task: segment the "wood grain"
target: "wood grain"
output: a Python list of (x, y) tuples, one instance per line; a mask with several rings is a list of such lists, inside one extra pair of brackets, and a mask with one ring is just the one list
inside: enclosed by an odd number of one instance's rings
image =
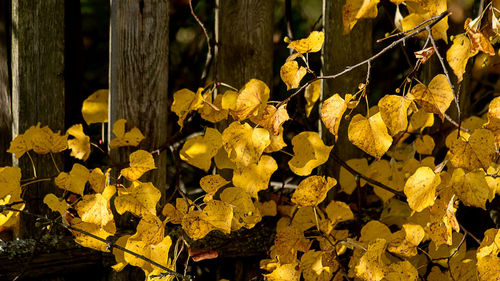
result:
[(11, 100), (9, 73), (9, 44), (10, 40), (9, 35), (9, 8), (8, 1), (0, 1), (0, 166), (6, 166), (11, 164), (12, 160), (11, 154), (6, 152), (10, 142), (12, 134), (11, 129), (12, 123)]
[[(64, 130), (65, 109), (64, 64), (64, 0), (28, 1), (12, 1), (12, 17), (11, 48), (13, 133), (15, 135), (22, 133), (31, 126), (40, 122), (42, 126), (48, 125), (53, 131)], [(34, 213), (42, 214), (46, 208), (42, 202), (44, 195), (50, 192), (56, 192), (57, 188), (52, 182), (43, 183), (30, 185), (24, 192), (23, 198), (27, 203), (27, 210)], [(52, 176), (57, 174), (49, 155), (37, 155), (33, 154), (38, 176)], [(20, 236), (25, 237), (33, 237), (37, 231), (32, 219), (21, 216), (22, 225)], [(22, 170), (23, 178), (32, 177), (33, 173), (28, 157), (24, 155), (18, 163)], [(56, 156), (56, 162), (60, 169), (64, 168), (61, 154)]]
[[(147, 138), (140, 144), (140, 149), (151, 150), (158, 147), (167, 140), (168, 61), (169, 43), (168, 1), (146, 0), (121, 0), (111, 2), (110, 67), (110, 124), (109, 128), (110, 138), (115, 137), (111, 132), (113, 122), (122, 118), (126, 119), (130, 128), (136, 125)], [(151, 181), (165, 196), (166, 184), (166, 152), (163, 152), (159, 157), (155, 156), (155, 162), (158, 169), (150, 172), (141, 178), (141, 181)], [(130, 149), (119, 149), (119, 152), (111, 152), (113, 160), (119, 162), (127, 162)]]
[(273, 43), (272, 39), (273, 31), (273, 25), (274, 1), (268, 0), (219, 0), (216, 18), (216, 39), (219, 45), (217, 59), (217, 79), (239, 89), (252, 78), (256, 78), (262, 80), (272, 89), (273, 67)]

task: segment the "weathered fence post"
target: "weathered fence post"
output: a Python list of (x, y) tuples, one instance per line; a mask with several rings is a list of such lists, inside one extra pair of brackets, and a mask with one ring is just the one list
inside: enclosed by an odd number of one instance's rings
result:
[(272, 89), (273, 67), (273, 43), (272, 39), (273, 31), (274, 0), (217, 0), (216, 29), (216, 40), (219, 44), (218, 48), (217, 63), (217, 79), (239, 89), (252, 78), (256, 78), (262, 80)]
[[(169, 2), (165, 0), (158, 1), (154, 0), (115, 0), (111, 2), (110, 39), (110, 111), (109, 126), (110, 138), (115, 137), (111, 132), (113, 123), (117, 120), (122, 118), (127, 120), (127, 126), (135, 126), (139, 128), (146, 138), (140, 145), (141, 149), (150, 150), (158, 147), (167, 140), (167, 117), (168, 107), (167, 103), (169, 34), (168, 9)], [(166, 184), (166, 152), (162, 152), (160, 156), (155, 158), (157, 169), (148, 173), (142, 180), (152, 182), (165, 196)], [(127, 162), (129, 153), (122, 151), (111, 155), (116, 162)]]
[(0, 147), (2, 150), (0, 153), (0, 166), (10, 165), (12, 162), (11, 154), (6, 152), (7, 149), (12, 136), (12, 122), (11, 99), (9, 72), (9, 41), (9, 1), (0, 1)]
[[(325, 30), (325, 40), (323, 54), (324, 61), (323, 68), (324, 75), (331, 75), (340, 72), (346, 67), (357, 63), (370, 57), (372, 53), (372, 25), (371, 20), (362, 19), (358, 21), (351, 32), (345, 35), (343, 33), (342, 10), (345, 0), (339, 1), (335, 1), (323, 0), (323, 22)], [(346, 93), (352, 94), (356, 91), (359, 84), (365, 82), (367, 70), (366, 67), (361, 67), (350, 72), (335, 79), (325, 80), (323, 91), (323, 101), (337, 92), (343, 99)], [(344, 120), (341, 124), (339, 129), (338, 138), (334, 150), (343, 160), (346, 160), (360, 156), (362, 152), (349, 142), (347, 135), (348, 122)], [(329, 174), (337, 177), (340, 169), (332, 160), (329, 160), (327, 167)], [(326, 129), (324, 134), (330, 144), (333, 143), (333, 137)]]
[[(64, 0), (24, 1), (12, 0), (11, 54), (12, 88), (13, 136), (22, 133), (31, 126), (40, 122), (42, 126), (48, 125), (52, 130), (64, 130), (65, 109), (64, 60)], [(32, 184), (24, 193), (23, 198), (27, 203), (26, 209), (31, 213), (42, 214), (46, 208), (42, 202), (45, 194), (58, 190), (52, 182)], [(57, 174), (49, 155), (34, 155), (34, 160), (38, 176), (53, 176)], [(21, 237), (31, 237), (40, 231), (34, 226), (33, 218), (21, 216)], [(33, 177), (33, 170), (27, 157), (22, 157), (18, 163), (22, 170), (23, 178)], [(61, 170), (63, 168), (62, 155), (55, 155), (56, 163)]]

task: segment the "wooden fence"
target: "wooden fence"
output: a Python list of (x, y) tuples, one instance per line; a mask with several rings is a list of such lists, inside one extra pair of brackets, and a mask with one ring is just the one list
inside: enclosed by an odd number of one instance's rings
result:
[[(67, 30), (71, 24), (72, 16), (69, 1), (59, 0), (15, 0), (0, 2), (0, 145), (2, 149), (0, 156), (0, 166), (19, 165), (26, 176), (31, 174), (31, 164), (25, 159), (12, 163), (12, 156), (4, 152), (12, 138), (38, 122), (55, 130), (65, 131), (71, 124), (66, 123), (68, 114), (74, 114), (75, 102), (81, 100), (70, 76), (79, 73), (72, 70), (71, 34)], [(112, 0), (110, 19), (110, 47), (109, 80), (110, 89), (109, 124), (124, 117), (131, 126), (137, 126), (147, 138), (141, 149), (156, 148), (168, 139), (167, 124), (177, 120), (167, 120), (168, 102), (174, 89), (168, 89), (169, 67), (169, 16), (171, 1), (163, 0)], [(251, 78), (258, 78), (273, 86), (273, 37), (274, 29), (273, 14), (277, 4), (271, 0), (217, 0), (216, 21), (217, 58), (215, 67), (220, 81), (226, 82), (239, 88)], [(50, 252), (41, 247), (28, 255), (29, 259), (9, 260), (0, 254), (0, 280), (10, 280), (17, 276), (48, 280), (133, 280), (137, 278), (133, 273), (114, 274), (102, 268), (113, 263), (109, 255), (69, 246), (65, 249), (55, 248)], [(323, 23), (326, 36), (324, 51), (323, 74), (331, 74), (346, 66), (370, 56), (371, 51), (370, 40), (356, 40), (371, 34), (371, 24), (367, 21), (359, 22), (349, 36), (342, 35), (341, 7), (345, 1), (324, 0)], [(24, 193), (28, 211), (36, 213), (48, 212), (40, 203), (44, 195), (56, 189), (53, 183), (40, 183), (29, 187)], [(147, 178), (165, 194), (166, 188), (167, 155), (164, 151), (156, 163), (158, 169)], [(363, 81), (365, 73), (361, 71), (349, 76), (350, 81), (328, 82), (326, 94), (340, 90), (339, 83), (348, 83), (349, 87), (355, 87), (359, 81)], [(36, 238), (39, 232), (31, 218), (23, 217), (19, 235), (24, 239)], [(235, 280), (247, 280), (259, 268), (236, 270), (245, 267), (243, 263), (235, 261)], [(36, 166), (39, 174), (51, 174), (52, 161), (45, 157), (36, 157)], [(126, 154), (112, 154), (114, 160), (123, 161)], [(64, 159), (60, 158), (55, 159), (59, 167), (64, 167)], [(99, 277), (89, 271), (99, 270)]]

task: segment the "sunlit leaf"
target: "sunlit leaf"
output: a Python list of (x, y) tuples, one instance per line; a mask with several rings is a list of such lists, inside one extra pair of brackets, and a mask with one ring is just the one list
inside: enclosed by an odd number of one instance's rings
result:
[(300, 84), (300, 82), (307, 72), (306, 68), (303, 67), (298, 65), (297, 61), (293, 60), (287, 62), (283, 64), (280, 70), (280, 76), (282, 80), (286, 85), (288, 90), (297, 88)]
[(292, 202), (302, 207), (309, 206), (315, 206), (322, 202), (326, 197), (327, 192), (337, 184), (337, 182), (334, 178), (328, 177), (314, 176), (310, 176), (301, 181), (292, 196)]
[(181, 159), (198, 168), (208, 171), (211, 165), (211, 160), (217, 153), (222, 146), (222, 139), (221, 135), (217, 129), (207, 128), (204, 136), (196, 136), (188, 139), (184, 144), (179, 154)]
[(348, 129), (348, 136), (350, 141), (359, 148), (370, 155), (380, 159), (387, 151), (391, 145), (393, 140), (391, 136), (388, 134), (386, 126), (382, 119), (380, 112), (367, 119), (360, 114), (355, 115), (350, 122)]
[[(230, 109), (230, 113), (235, 120), (241, 121), (251, 116), (257, 116), (259, 112), (263, 110), (265, 107), (270, 95), (270, 90), (268, 86), (262, 81), (257, 79), (250, 79), (240, 91), (237, 97), (236, 101), (234, 105), (234, 109)], [(224, 96), (223, 98), (223, 107), (224, 105)]]
[(257, 163), (264, 150), (270, 143), (270, 135), (268, 129), (258, 128), (253, 128), (247, 123), (240, 124), (239, 122), (235, 121), (228, 126), (222, 133), (222, 143), (228, 154), (229, 159), (234, 162), (239, 166), (247, 166), (253, 163)]
[(240, 188), (236, 187), (231, 187), (223, 190), (223, 191), (220, 195), (221, 200), (225, 202), (230, 204), (233, 208), (233, 218), (231, 228), (233, 231), (244, 227), (249, 229), (255, 226), (259, 222), (261, 221), (262, 217), (258, 209), (254, 205), (250, 196), (246, 191)]
[(108, 109), (109, 89), (101, 89), (91, 94), (88, 98), (84, 100), (82, 107), (82, 114), (85, 121), (88, 125), (95, 123), (104, 123), (108, 122)]
[(297, 175), (306, 176), (311, 174), (312, 170), (326, 162), (328, 160), (330, 152), (333, 146), (326, 146), (318, 134), (319, 133), (308, 131), (304, 131), (293, 137), (292, 141), (294, 156), (288, 163), (291, 170)]
[(465, 72), (467, 63), (470, 57), (474, 55), (471, 51), (471, 42), (469, 38), (464, 34), (458, 34), (453, 40), (453, 44), (448, 50), (446, 54), (447, 60), (450, 66), (457, 77), (459, 82), (463, 80), (463, 75)]
[(113, 125), (113, 129), (112, 131), (116, 137), (110, 141), (109, 145), (112, 149), (125, 146), (137, 146), (145, 137), (138, 128), (134, 127), (129, 131), (125, 132), (125, 124), (128, 122), (124, 119), (118, 119)]
[(381, 114), (382, 119), (393, 136), (402, 131), (406, 131), (408, 124), (408, 109), (413, 99), (411, 95), (406, 96), (392, 95), (386, 95), (379, 100), (378, 104), (379, 110)]
[(485, 177), (485, 172), (482, 170), (475, 170), (471, 172), (467, 173), (462, 169), (458, 168), (453, 171), (451, 182), (453, 189), (460, 200), (467, 206), (472, 206), (481, 208), (485, 209), (485, 204), (487, 200), (492, 200), (495, 195), (495, 190), (490, 188), (487, 183)]
[(477, 168), (482, 168), (486, 170), (489, 166), (496, 151), (495, 144), (495, 137), (493, 133), (486, 129), (476, 129), (468, 139), (462, 137), (453, 139), (450, 145), (451, 160), (450, 160), (453, 166), (471, 170)]
[(321, 119), (328, 130), (335, 136), (336, 141), (338, 136), (338, 131), (342, 117), (344, 113), (347, 108), (347, 104), (352, 98), (351, 94), (346, 94), (345, 99), (341, 98), (339, 94), (335, 94), (324, 101), (321, 110)]
[(171, 109), (179, 118), (177, 122), (181, 129), (183, 128), (183, 124), (185, 119), (190, 112), (196, 110), (200, 109), (203, 105), (202, 88), (201, 88), (195, 93), (188, 89), (183, 89), (179, 90), (174, 93), (174, 100), (172, 104)]
[(120, 172), (124, 177), (131, 181), (137, 180), (146, 172), (153, 169), (156, 169), (155, 163), (152, 154), (146, 151), (142, 150), (137, 150), (129, 155), (130, 167), (122, 169)]
[(200, 179), (200, 185), (203, 190), (207, 193), (204, 198), (204, 201), (207, 202), (211, 200), (220, 187), (224, 186), (230, 182), (226, 180), (221, 176), (217, 174), (215, 175), (209, 175), (205, 176)]
[(161, 196), (161, 192), (149, 182), (145, 183), (140, 183), (134, 184), (129, 188), (125, 190), (119, 190), (118, 196), (114, 199), (116, 211), (120, 214), (122, 214), (128, 211), (137, 216), (142, 217), (156, 215), (156, 206)]
[(435, 113), (444, 121), (444, 115), (446, 111), (449, 107), (454, 98), (453, 93), (446, 77), (444, 74), (439, 74), (431, 80), (428, 86), (421, 84), (417, 84), (412, 88), (411, 92), (415, 98), (416, 103), (420, 106), (424, 108), (428, 112)]
[(68, 148), (72, 150), (70, 155), (78, 159), (86, 161), (90, 154), (90, 140), (89, 136), (85, 135), (83, 131), (83, 128), (81, 124), (77, 124), (70, 127), (67, 131), (67, 133), (75, 138), (68, 140)]
[(364, 18), (376, 18), (378, 11), (377, 5), (379, 2), (379, 0), (347, 0), (345, 4), (343, 5), (342, 10), (342, 17), (344, 29), (344, 35), (350, 32), (359, 19)]
[(430, 136), (428, 135), (424, 135), (421, 139), (420, 137), (415, 140), (415, 145), (416, 151), (420, 154), (428, 155), (432, 155), (435, 145), (434, 139)]
[(83, 196), (84, 188), (85, 190), (85, 185), (89, 178), (90, 174), (89, 170), (85, 167), (80, 164), (75, 163), (72, 169), (69, 174), (65, 172), (61, 172), (54, 180), (55, 184), (60, 188)]
[(404, 188), (404, 192), (407, 197), (408, 203), (411, 208), (416, 211), (419, 212), (429, 206), (433, 206), (434, 202), (436, 187), (440, 184), (441, 180), (440, 175), (436, 175), (432, 169), (428, 167), (420, 167), (412, 176), (408, 178)]
[(257, 164), (252, 163), (247, 166), (239, 167), (234, 170), (233, 176), (232, 180), (234, 185), (243, 189), (250, 194), (254, 198), (258, 198), (258, 191), (264, 190), (268, 188), (271, 176), (278, 168), (276, 161), (272, 157), (267, 155), (263, 155)]
[(304, 96), (306, 100), (307, 103), (305, 107), (306, 115), (308, 118), (316, 102), (319, 98), (321, 93), (321, 80), (316, 80), (307, 86), (304, 92)]
[(251, 121), (269, 130), (270, 134), (274, 136), (278, 135), (281, 129), (284, 122), (290, 119), (288, 113), (286, 109), (286, 103), (277, 109), (271, 105), (267, 105), (263, 111), (258, 115), (254, 117), (250, 117)]
[(288, 48), (293, 49), (300, 53), (309, 53), (316, 52), (320, 51), (323, 45), (324, 39), (324, 33), (320, 31), (312, 31), (307, 38), (294, 41), (293, 40), (290, 44), (289, 42)]

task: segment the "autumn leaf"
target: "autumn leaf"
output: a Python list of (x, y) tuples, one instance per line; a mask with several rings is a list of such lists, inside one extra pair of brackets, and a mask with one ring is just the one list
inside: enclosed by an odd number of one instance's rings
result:
[(485, 204), (487, 200), (492, 200), (495, 195), (495, 190), (490, 188), (487, 183), (485, 177), (485, 172), (482, 170), (475, 170), (471, 172), (466, 173), (463, 169), (457, 167), (453, 172), (451, 180), (451, 184), (458, 198), (467, 206), (472, 206), (481, 208), (485, 210)]
[(110, 236), (114, 235), (114, 232), (109, 232), (103, 228), (98, 225), (82, 221), (78, 218), (74, 218), (71, 222), (71, 226), (86, 232), (85, 234), (76, 230), (72, 230), (73, 235), (75, 238), (75, 242), (85, 247), (93, 249), (104, 252), (109, 252), (110, 250), (107, 244), (95, 239), (95, 238), (88, 235), (87, 233), (89, 233), (96, 237), (106, 240)]
[(474, 56), (474, 53), (471, 52), (471, 42), (469, 38), (464, 34), (458, 34), (453, 40), (453, 44), (448, 50), (446, 54), (447, 60), (454, 73), (457, 77), (459, 82), (463, 80), (463, 75), (465, 72), (467, 63), (470, 57)]
[(299, 67), (298, 63), (296, 61), (292, 60), (287, 62), (281, 67), (280, 72), (280, 76), (282, 80), (286, 85), (288, 90), (297, 88), (300, 84), (300, 82), (307, 72), (306, 68), (305, 68), (301, 66)]
[(82, 114), (85, 121), (88, 125), (95, 123), (104, 123), (108, 122), (108, 109), (109, 89), (101, 89), (91, 94), (88, 98), (83, 101), (82, 110)]
[(430, 136), (429, 135), (425, 135), (421, 137), (420, 137), (415, 140), (415, 145), (416, 151), (420, 154), (428, 155), (432, 155), (435, 145), (434, 139)]
[(21, 169), (18, 167), (4, 166), (6, 167), (0, 167), (0, 199), (4, 198), (5, 196), (10, 195), (11, 197), (11, 201), (17, 201), (21, 200), (21, 183), (20, 185), (21, 177)]
[(114, 186), (107, 186), (108, 191), (102, 194), (91, 194), (83, 196), (82, 200), (77, 203), (76, 208), (78, 214), (82, 221), (98, 225), (104, 227), (109, 223), (114, 224), (114, 220), (112, 212), (110, 206), (110, 201), (115, 192)]
[(342, 17), (344, 29), (344, 35), (350, 32), (359, 19), (364, 18), (376, 18), (378, 11), (377, 5), (379, 2), (379, 0), (347, 0), (345, 4), (343, 5), (342, 10)]
[(304, 96), (306, 100), (307, 104), (305, 105), (306, 117), (309, 117), (312, 110), (316, 102), (319, 98), (321, 93), (321, 80), (316, 80), (307, 86), (304, 92)]
[(69, 191), (83, 196), (84, 188), (85, 190), (85, 185), (89, 178), (90, 174), (89, 170), (81, 164), (75, 163), (72, 169), (69, 174), (65, 172), (61, 172), (54, 180), (55, 184), (60, 188)]
[(312, 170), (326, 162), (328, 160), (330, 152), (333, 146), (325, 146), (318, 133), (309, 131), (304, 131), (292, 138), (292, 142), (294, 155), (288, 163), (291, 170), (297, 175), (306, 176), (311, 174)]
[(95, 192), (100, 193), (104, 191), (106, 185), (106, 181), (107, 177), (109, 174), (110, 170), (108, 169), (105, 176), (100, 168), (96, 168), (91, 171), (91, 172), (89, 176), (89, 182), (92, 188)]
[(206, 193), (203, 200), (206, 202), (210, 201), (213, 197), (220, 187), (224, 186), (230, 182), (226, 180), (221, 176), (217, 174), (215, 175), (209, 175), (205, 176), (200, 179), (200, 185), (201, 187)]
[(393, 234), (392, 240), (388, 246), (388, 251), (406, 257), (411, 257), (417, 255), (417, 247), (424, 238), (425, 234), (424, 228), (417, 224), (404, 224), (402, 229)]
[(282, 262), (294, 262), (296, 259), (298, 251), (305, 252), (309, 249), (311, 245), (311, 241), (304, 237), (304, 233), (298, 229), (292, 226), (288, 226), (278, 229), (275, 237), (274, 244), (270, 250), (270, 257), (277, 257)]
[(234, 185), (243, 189), (247, 192), (254, 198), (258, 198), (258, 191), (264, 190), (268, 188), (271, 176), (278, 168), (276, 161), (272, 157), (267, 155), (263, 155), (257, 164), (252, 163), (247, 166), (237, 167), (234, 171), (232, 180)]
[(132, 183), (132, 186), (127, 189), (120, 189), (117, 196), (114, 201), (115, 206), (116, 210), (120, 215), (128, 211), (137, 216), (142, 217), (150, 217), (156, 215), (156, 206), (161, 196), (161, 192), (150, 182), (142, 183)]
[(202, 107), (198, 109), (201, 117), (209, 122), (216, 123), (221, 121), (227, 119), (228, 114), (228, 110), (222, 107), (222, 101), (223, 95), (221, 94), (217, 95), (212, 105), (212, 93), (208, 92), (204, 97), (205, 102), (204, 102)]
[(321, 281), (332, 280), (334, 273), (339, 269), (339, 263), (333, 258), (329, 257), (328, 253), (321, 251), (309, 250), (302, 255), (300, 262), (300, 268), (304, 277), (304, 280), (311, 281)]
[(470, 40), (471, 48), (470, 52), (474, 55), (481, 51), (490, 56), (495, 56), (495, 51), (489, 40), (479, 29), (474, 26), (471, 26), (471, 21), (473, 21), (469, 18), (465, 21), (464, 25), (467, 35)]
[(450, 150), (451, 156), (450, 160), (453, 166), (470, 170), (477, 168), (487, 169), (492, 161), (492, 159), (496, 152), (495, 143), (495, 137), (493, 133), (486, 129), (476, 129), (468, 139), (462, 137), (453, 139), (450, 145)]
[(359, 148), (370, 155), (380, 159), (390, 147), (392, 143), (392, 138), (388, 133), (380, 113), (380, 112), (367, 119), (359, 113), (352, 118), (348, 128), (348, 136), (350, 141)]
[(297, 266), (296, 264), (279, 264), (272, 272), (268, 274), (264, 274), (266, 280), (273, 281), (299, 281), (300, 279), (300, 271), (296, 270)]
[(87, 160), (90, 154), (90, 138), (83, 132), (83, 128), (81, 124), (77, 124), (70, 127), (67, 131), (67, 133), (75, 138), (68, 140), (68, 148), (72, 150), (70, 155), (78, 159), (85, 161)]
[(259, 210), (262, 216), (276, 216), (277, 214), (277, 205), (275, 201), (271, 200), (263, 202), (255, 201), (254, 203), (255, 207)]
[[(403, 19), (401, 23), (402, 25), (403, 31), (408, 31), (415, 28), (418, 25), (434, 16), (436, 16), (440, 13), (446, 11), (446, 6), (444, 10), (438, 13), (411, 13)], [(435, 40), (443, 39), (447, 44), (448, 40), (447, 36), (448, 24), (447, 19), (443, 19), (435, 24), (432, 28), (432, 35)], [(423, 31), (416, 36), (424, 39), (428, 37), (428, 31)]]
[(222, 139), (221, 135), (217, 129), (211, 128), (207, 128), (204, 136), (196, 136), (188, 139), (184, 144), (180, 152), (180, 158), (190, 164), (207, 172), (211, 165), (211, 159), (216, 155), (218, 151), (222, 146)]
[(325, 212), (333, 224), (335, 224), (346, 221), (355, 219), (354, 218), (354, 216), (349, 206), (345, 203), (341, 201), (334, 201), (332, 200), (328, 205), (325, 210)]
[(428, 112), (435, 113), (443, 120), (446, 111), (449, 107), (454, 98), (453, 93), (447, 79), (445, 75), (441, 74), (437, 74), (431, 81), (428, 86), (421, 84), (417, 84), (412, 88), (411, 93), (414, 97), (417, 104), (422, 107)]
[[(270, 91), (267, 85), (263, 81), (256, 79), (250, 79), (240, 91), (238, 95), (234, 104), (234, 109), (230, 109), (230, 113), (235, 120), (241, 121), (249, 117), (253, 116), (257, 116), (265, 107), (270, 95)], [(224, 96), (222, 102), (224, 108)]]
[(267, 105), (263, 111), (258, 115), (254, 117), (250, 117), (251, 121), (269, 130), (270, 134), (274, 136), (278, 135), (280, 131), (283, 127), (282, 126), (284, 122), (290, 119), (288, 113), (286, 109), (286, 103), (277, 109), (271, 105)]
[(229, 204), (233, 207), (233, 216), (231, 228), (232, 231), (238, 230), (242, 227), (249, 229), (254, 227), (257, 223), (261, 221), (262, 217), (258, 209), (254, 205), (250, 196), (246, 191), (240, 188), (236, 187), (230, 187), (225, 189), (224, 189), (220, 195), (220, 199), (225, 202)]
[(144, 173), (153, 169), (156, 169), (155, 163), (152, 154), (144, 150), (137, 150), (129, 155), (130, 168), (125, 168), (120, 171), (121, 175), (122, 175), (130, 181), (135, 181), (139, 179)]
[(335, 94), (324, 101), (321, 110), (321, 119), (327, 129), (335, 136), (336, 141), (338, 137), (338, 131), (342, 117), (344, 113), (347, 108), (347, 103), (352, 99), (352, 95), (348, 94), (345, 95), (345, 100), (338, 95), (339, 94)]
[(327, 192), (337, 184), (337, 181), (333, 178), (329, 177), (325, 178), (320, 176), (310, 176), (300, 182), (297, 188), (294, 192), (292, 196), (292, 202), (302, 207), (309, 206), (315, 206), (322, 202), (326, 197)]
[(361, 278), (365, 280), (374, 280), (378, 281), (383, 279), (385, 276), (384, 269), (387, 263), (384, 259), (384, 254), (386, 247), (387, 243), (385, 239), (378, 238), (370, 243), (365, 254), (361, 258), (358, 265), (356, 267), (356, 275)]
[(385, 95), (378, 103), (379, 110), (381, 114), (382, 119), (393, 136), (402, 131), (406, 131), (408, 124), (408, 109), (414, 97), (410, 95), (405, 96), (393, 95)]
[(500, 233), (499, 229), (493, 229), (493, 228), (485, 231), (483, 240), (481, 242), (476, 254), (477, 260), (477, 267), (479, 274), (479, 280), (498, 280), (500, 277), (500, 271), (496, 270), (500, 267), (500, 258), (497, 256), (500, 251)]
[(51, 193), (50, 193), (44, 196), (43, 203), (47, 205), (52, 211), (57, 212), (63, 217), (68, 209), (71, 207), (63, 198), (60, 198), (55, 195)]
[(229, 203), (223, 201), (215, 200), (210, 200), (200, 214), (200, 218), (206, 221), (212, 225), (217, 229), (227, 234), (231, 233), (231, 226), (233, 218), (233, 209)]
[(264, 150), (265, 153), (270, 153), (274, 152), (279, 151), (283, 148), (287, 146), (283, 139), (283, 132), (284, 130), (282, 126), (279, 130), (277, 135), (270, 134), (270, 143)]
[(497, 145), (500, 144), (500, 97), (497, 97), (490, 101), (487, 117), (488, 115), (488, 121), (485, 125), (484, 123), (484, 128), (491, 130), (495, 135)]
[(253, 128), (247, 123), (240, 124), (237, 120), (228, 126), (222, 133), (222, 143), (228, 154), (230, 160), (236, 163), (237, 166), (247, 166), (253, 163), (257, 163), (264, 150), (270, 143), (269, 131), (262, 128)]
[(192, 111), (200, 109), (203, 105), (202, 88), (201, 88), (195, 93), (188, 89), (182, 89), (175, 92), (173, 96), (174, 100), (171, 106), (171, 109), (179, 118), (177, 122), (181, 129), (183, 128), (184, 121), (188, 114)]
[(311, 53), (320, 51), (323, 45), (324, 39), (324, 33), (321, 31), (312, 31), (307, 38), (302, 39), (290, 42), (288, 46), (289, 49), (293, 49), (302, 54), (305, 53)]
[(408, 130), (410, 132), (420, 131), (421, 133), (426, 127), (430, 127), (433, 126), (434, 122), (434, 114), (421, 109), (416, 112), (413, 113), (410, 118), (410, 124)]
[(125, 129), (125, 124), (128, 122), (124, 119), (118, 119), (113, 125), (112, 131), (116, 137), (110, 141), (109, 145), (112, 149), (125, 146), (137, 146), (145, 137), (138, 128), (134, 127), (130, 131), (126, 132)]
[(436, 187), (440, 184), (441, 180), (439, 175), (436, 175), (432, 169), (428, 167), (420, 167), (413, 175), (409, 177), (406, 183), (404, 188), (404, 192), (407, 197), (408, 203), (411, 208), (416, 211), (419, 212), (429, 206), (433, 206), (434, 202)]

